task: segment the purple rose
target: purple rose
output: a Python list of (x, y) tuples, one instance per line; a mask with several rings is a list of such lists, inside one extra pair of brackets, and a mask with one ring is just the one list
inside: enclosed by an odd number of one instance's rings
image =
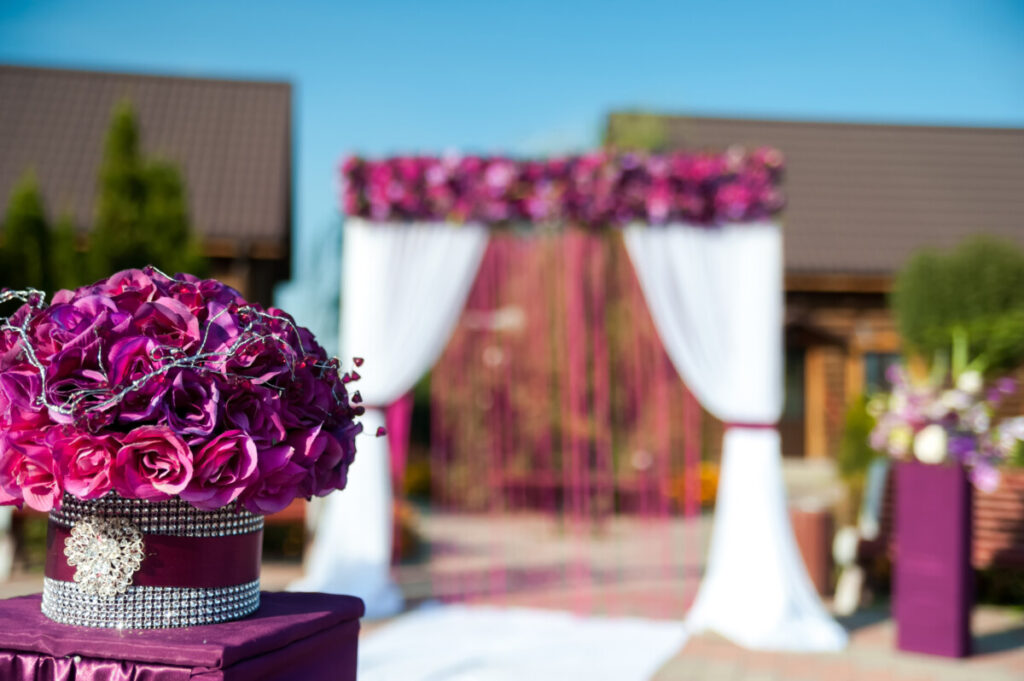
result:
[(292, 460), (311, 472), (303, 496), (312, 495), (323, 496), (333, 490), (344, 488), (347, 478), (347, 469), (354, 456), (354, 448), (351, 444), (351, 439), (362, 427), (358, 424), (350, 424), (349, 428), (355, 432), (340, 430), (336, 436), (327, 432), (320, 426), (290, 433), (287, 442), (296, 450)]
[(199, 280), (194, 282), (203, 298), (207, 301), (219, 303), (224, 306), (241, 305), (248, 304), (237, 290), (223, 283), (213, 279), (207, 279), (205, 280)]
[(88, 295), (60, 304), (53, 304), (32, 323), (33, 346), (37, 354), (50, 355), (66, 348), (90, 344), (107, 335), (124, 333), (130, 322), (130, 316), (119, 309), (110, 298), (98, 295)]
[(225, 363), (226, 370), (254, 384), (262, 384), (288, 371), (289, 363), (285, 353), (290, 351), (274, 340), (258, 338), (235, 349), (233, 354)]
[(281, 401), (275, 391), (259, 386), (252, 386), (247, 389), (240, 388), (230, 392), (225, 391), (222, 403), (222, 411), (224, 422), (249, 434), (258, 445), (267, 446), (278, 444), (285, 438), (285, 431), (281, 416)]
[(169, 428), (162, 426), (140, 426), (129, 433), (124, 437), (115, 459), (113, 486), (123, 497), (152, 500), (165, 500), (181, 493), (191, 480), (193, 473), (192, 455), (187, 445)]
[(156, 411), (167, 388), (166, 375), (148, 376), (159, 367), (154, 357), (157, 345), (152, 338), (141, 336), (135, 336), (117, 340), (108, 351), (111, 387), (116, 390), (127, 388), (136, 382), (143, 381), (140, 385), (131, 390), (119, 404), (119, 421), (129, 423), (150, 418)]
[[(107, 380), (101, 369), (99, 359), (99, 343), (95, 341), (92, 345), (67, 348), (52, 357), (49, 365), (46, 369), (46, 396), (50, 403), (81, 409), (102, 401), (107, 395)], [(64, 414), (54, 409), (50, 409), (50, 417), (57, 423), (71, 423), (75, 416)]]
[(0, 424), (9, 424), (15, 417), (14, 412), (39, 412), (42, 408), (34, 402), (40, 395), (41, 383), (38, 371), (28, 363), (0, 372)]
[(53, 454), (52, 443), (48, 441), (51, 429), (34, 429), (7, 433), (0, 440), (0, 486), (4, 493), (0, 498), (3, 503), (16, 503), (22, 499), (31, 508), (45, 513), (59, 507), (63, 493), (60, 468)]
[(208, 510), (220, 508), (232, 502), (239, 497), (256, 474), (258, 457), (255, 443), (247, 434), (239, 430), (229, 430), (217, 436), (200, 449), (194, 459), (194, 473), (191, 481), (180, 496), (198, 508)]
[(293, 461), (294, 449), (288, 445), (279, 445), (261, 451), (258, 463), (258, 481), (243, 493), (241, 500), (247, 510), (259, 514), (268, 514), (277, 512), (285, 508), (291, 501), (300, 496), (309, 472)]
[(210, 378), (201, 376), (192, 370), (181, 370), (176, 373), (164, 398), (164, 412), (167, 423), (176, 433), (203, 436), (210, 435), (217, 424), (216, 418), (220, 392), (215, 382)]
[(111, 468), (121, 443), (112, 435), (94, 435), (83, 433), (67, 438), (58, 439), (54, 451), (63, 472), (63, 485), (67, 492), (81, 499), (98, 499), (112, 489)]
[(142, 304), (134, 314), (134, 325), (140, 334), (155, 340), (160, 344), (188, 350), (197, 344), (200, 338), (199, 321), (189, 308), (178, 300), (167, 297), (160, 297), (153, 301)]
[(308, 428), (320, 425), (327, 419), (336, 404), (330, 385), (327, 380), (318, 378), (314, 368), (307, 366), (296, 370), (288, 382), (284, 385), (283, 404), (283, 422), (287, 428)]

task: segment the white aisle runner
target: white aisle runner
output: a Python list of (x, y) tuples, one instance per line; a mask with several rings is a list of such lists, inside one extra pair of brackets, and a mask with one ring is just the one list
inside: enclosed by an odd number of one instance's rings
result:
[(428, 607), (403, 616), (360, 640), (358, 676), (361, 681), (558, 681), (585, 679), (589, 681), (643, 681), (650, 678), (687, 640), (682, 623), (634, 618), (582, 617), (563, 612), (517, 608), (453, 605)]

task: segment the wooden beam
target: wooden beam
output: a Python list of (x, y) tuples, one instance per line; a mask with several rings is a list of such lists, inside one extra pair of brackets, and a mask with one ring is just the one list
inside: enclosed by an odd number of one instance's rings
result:
[(785, 291), (802, 292), (833, 292), (856, 293), (888, 293), (892, 286), (892, 275), (841, 274), (843, 273), (827, 274), (791, 272), (785, 275)]
[(805, 457), (810, 458), (825, 458), (827, 453), (826, 404), (827, 394), (825, 356), (825, 348), (821, 346), (807, 348), (805, 356), (805, 388), (804, 392), (805, 426)]
[(229, 258), (247, 257), (262, 260), (277, 260), (286, 257), (288, 251), (282, 244), (266, 241), (257, 241), (243, 242), (239, 240), (216, 238), (202, 239), (201, 248), (204, 256), (216, 258)]

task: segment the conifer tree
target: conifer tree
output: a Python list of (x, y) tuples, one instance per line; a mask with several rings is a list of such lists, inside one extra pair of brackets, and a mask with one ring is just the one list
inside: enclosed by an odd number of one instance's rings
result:
[(64, 214), (56, 221), (50, 241), (50, 249), (49, 264), (51, 283), (54, 289), (72, 289), (88, 283), (89, 279), (85, 272), (84, 254), (79, 251), (77, 231), (69, 214)]
[(42, 200), (34, 173), (30, 172), (24, 175), (13, 190), (8, 204), (3, 227), (2, 258), (3, 272), (0, 286), (15, 288), (35, 287), (47, 291), (51, 285), (48, 266), (49, 244), (49, 231)]
[(106, 141), (100, 173), (96, 224), (89, 240), (90, 267), (92, 278), (101, 278), (121, 269), (142, 267), (151, 264), (169, 273), (183, 271), (202, 274), (205, 267), (189, 225), (184, 188), (178, 168), (165, 161), (148, 162), (141, 154), (139, 130), (133, 109), (127, 102), (122, 102), (115, 109)]

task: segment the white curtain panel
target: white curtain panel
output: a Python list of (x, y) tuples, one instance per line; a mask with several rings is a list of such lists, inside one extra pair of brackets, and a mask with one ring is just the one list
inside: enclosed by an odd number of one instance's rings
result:
[[(775, 424), (782, 411), (782, 326), (783, 320), (782, 235), (776, 223), (757, 223), (710, 228), (683, 224), (627, 227), (623, 237), (662, 342), (679, 373), (701, 403), (719, 419), (732, 424)], [(689, 632), (712, 630), (750, 649), (817, 651), (838, 650), (846, 645), (846, 634), (821, 605), (799, 554), (786, 508), (779, 434), (774, 428), (732, 426), (725, 434), (715, 516), (707, 569), (686, 622)]]
[(367, 617), (384, 617), (402, 608), (402, 595), (391, 579), (389, 567), (392, 548), (392, 492), (387, 438), (374, 437), (378, 427), (384, 425), (384, 407), (411, 389), (419, 378), (436, 362), (457, 322), (476, 274), (488, 240), (488, 231), (480, 225), (455, 225), (444, 223), (389, 224), (349, 218), (345, 224), (342, 271), (341, 343), (343, 363), (350, 368), (353, 356), (366, 360), (358, 370), (362, 378), (350, 388), (360, 392), (368, 409), (361, 419), (365, 432), (357, 438), (356, 462), (350, 468), (347, 489), (328, 496), (323, 502), (308, 559), (306, 575), (289, 589), (356, 595), (366, 601)]

